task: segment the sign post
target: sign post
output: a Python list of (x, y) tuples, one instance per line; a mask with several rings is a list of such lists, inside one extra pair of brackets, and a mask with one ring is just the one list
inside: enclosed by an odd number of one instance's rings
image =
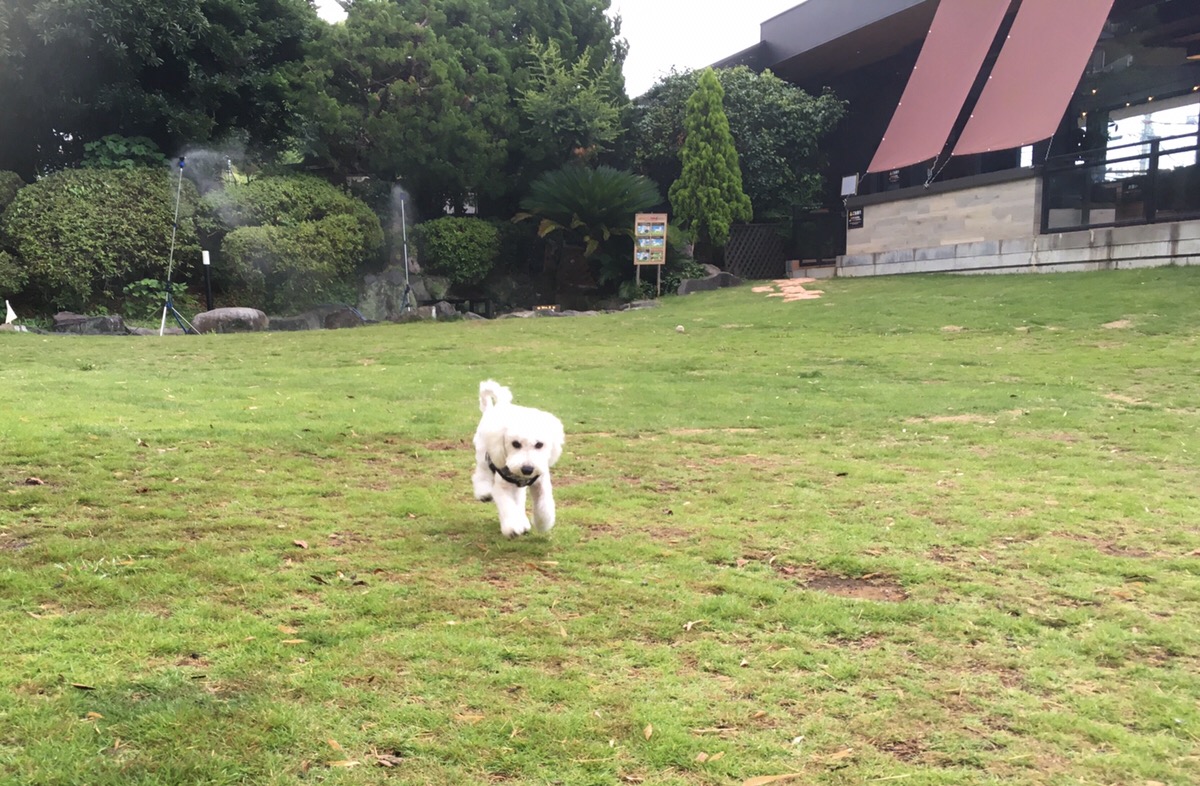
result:
[(204, 271), (206, 291), (206, 304), (207, 310), (213, 310), (213, 303), (211, 279), (211, 273), (210, 252), (207, 250), (202, 250), (202, 262)]
[(635, 237), (634, 258), (637, 283), (640, 291), (640, 270), (643, 265), (656, 265), (656, 297), (661, 294), (661, 270), (666, 261), (668, 215), (661, 213), (637, 213), (635, 217), (634, 233)]

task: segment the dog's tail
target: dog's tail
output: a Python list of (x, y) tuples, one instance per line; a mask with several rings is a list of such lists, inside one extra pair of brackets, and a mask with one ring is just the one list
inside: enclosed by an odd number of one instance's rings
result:
[(513, 397), (510, 389), (490, 379), (480, 383), (479, 394), (479, 399), (481, 412), (486, 412), (494, 406), (502, 404), (511, 404)]

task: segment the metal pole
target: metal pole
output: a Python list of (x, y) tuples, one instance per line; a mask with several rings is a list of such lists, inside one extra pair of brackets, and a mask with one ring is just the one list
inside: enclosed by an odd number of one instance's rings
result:
[(408, 311), (416, 306), (410, 300), (411, 289), (409, 279), (409, 262), (407, 232), (407, 226), (405, 204), (405, 200), (401, 199), (402, 240), (405, 278), (405, 287), (402, 305), (403, 310)]
[(179, 171), (174, 218), (172, 229), (166, 285), (166, 294), (160, 327), (160, 337), (164, 335), (167, 313), (171, 303), (170, 291), (173, 265), (173, 256), (177, 233), (183, 172), (185, 164), (185, 158), (181, 156), (178, 162)]
[(405, 202), (402, 198), (401, 203), (402, 237), (403, 253), (405, 272), (405, 277), (406, 289), (409, 284), (409, 265), (406, 216)]

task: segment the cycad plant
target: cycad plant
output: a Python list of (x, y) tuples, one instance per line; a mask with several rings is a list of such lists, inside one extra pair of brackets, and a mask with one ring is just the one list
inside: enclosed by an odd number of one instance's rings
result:
[(560, 239), (566, 244), (578, 243), (583, 246), (583, 256), (590, 259), (606, 251), (610, 241), (617, 237), (634, 237), (634, 214), (650, 209), (662, 201), (657, 185), (643, 176), (606, 166), (591, 167), (573, 162), (560, 169), (546, 173), (532, 183), (529, 194), (520, 204), (523, 212), (514, 217), (514, 221), (536, 218), (540, 219), (538, 235), (543, 238), (555, 233), (562, 233)]

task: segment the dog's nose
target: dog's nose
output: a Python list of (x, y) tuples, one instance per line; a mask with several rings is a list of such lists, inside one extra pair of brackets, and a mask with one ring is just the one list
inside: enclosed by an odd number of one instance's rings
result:
[(535, 469), (532, 465), (524, 465), (521, 467), (521, 471), (524, 475), (528, 476), (533, 474)]

